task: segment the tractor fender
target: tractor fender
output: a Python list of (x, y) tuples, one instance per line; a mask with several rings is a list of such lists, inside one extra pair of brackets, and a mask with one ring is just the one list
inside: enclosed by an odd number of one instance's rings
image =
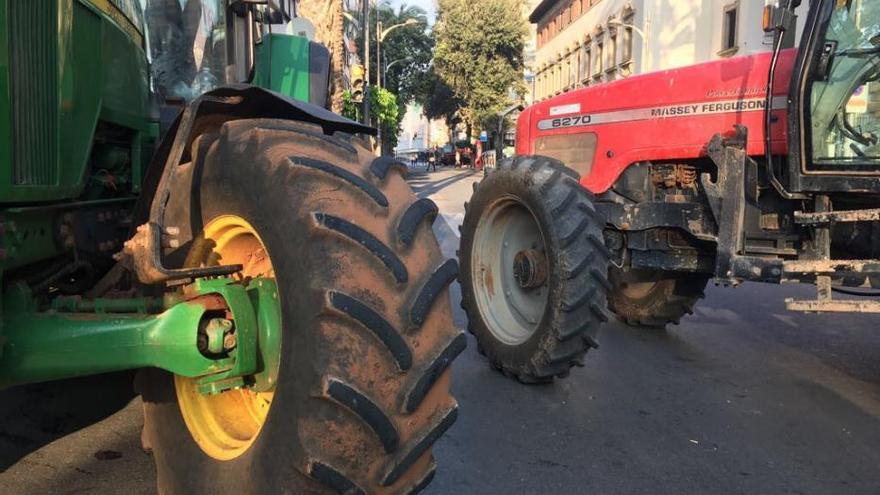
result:
[(173, 122), (157, 147), (145, 175), (141, 195), (134, 210), (131, 235), (135, 234), (134, 228), (149, 222), (161, 227), (174, 226), (179, 236), (174, 248), (163, 250), (169, 266), (180, 266), (176, 252), (186, 253), (193, 236), (190, 230), (190, 221), (186, 218), (165, 218), (166, 205), (187, 202), (194, 185), (192, 181), (192, 167), (179, 167), (191, 160), (189, 153), (193, 144), (200, 136), (218, 131), (226, 122), (244, 119), (282, 119), (314, 124), (321, 127), (324, 133), (328, 135), (338, 132), (376, 136), (376, 129), (348, 119), (316, 105), (292, 99), (266, 89), (246, 84), (234, 84), (220, 87), (205, 93), (188, 104)]

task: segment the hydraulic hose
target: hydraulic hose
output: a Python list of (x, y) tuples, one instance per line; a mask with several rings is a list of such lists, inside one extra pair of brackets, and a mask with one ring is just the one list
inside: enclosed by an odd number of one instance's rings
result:
[(880, 297), (880, 291), (864, 290), (857, 290), (841, 288), (832, 288), (832, 291), (848, 295), (864, 297)]
[(802, 199), (809, 199), (804, 195), (789, 192), (776, 176), (772, 151), (772, 136), (771, 132), (772, 122), (773, 102), (775, 82), (775, 76), (786, 29), (780, 25), (776, 33), (771, 61), (768, 76), (767, 88), (765, 100), (764, 129), (765, 158), (768, 178), (776, 191), (784, 198), (789, 200)]

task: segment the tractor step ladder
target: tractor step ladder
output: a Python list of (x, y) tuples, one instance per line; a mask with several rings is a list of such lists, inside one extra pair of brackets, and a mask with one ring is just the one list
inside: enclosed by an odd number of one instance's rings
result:
[[(785, 276), (796, 279), (806, 276), (814, 275), (817, 289), (817, 300), (797, 300), (789, 297), (785, 301), (787, 309), (792, 311), (815, 312), (880, 313), (880, 301), (861, 299), (833, 299), (832, 277), (862, 277), (866, 280), (871, 276), (880, 276), (880, 260), (843, 260), (821, 259), (819, 260), (797, 260), (784, 262), (783, 269)], [(827, 225), (844, 222), (871, 222), (880, 221), (880, 209), (864, 209), (866, 210), (810, 212), (795, 212), (795, 222), (804, 225)]]
[(876, 313), (880, 314), (880, 301), (873, 300), (853, 299), (833, 299), (832, 281), (830, 275), (818, 275), (816, 278), (817, 296), (817, 300), (800, 300), (792, 298), (786, 298), (785, 303), (787, 309), (791, 311), (810, 312), (849, 313)]
[(821, 212), (806, 212), (796, 211), (794, 217), (795, 223), (805, 225), (820, 225), (835, 222), (839, 223), (846, 222), (863, 222), (880, 221), (880, 209), (866, 209), (864, 210), (841, 211)]

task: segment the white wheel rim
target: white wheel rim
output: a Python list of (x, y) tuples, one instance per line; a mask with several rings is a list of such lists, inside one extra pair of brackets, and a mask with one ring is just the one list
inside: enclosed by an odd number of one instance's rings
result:
[(542, 321), (548, 298), (548, 288), (546, 282), (540, 287), (524, 290), (517, 281), (513, 272), (514, 257), (521, 251), (532, 249), (546, 254), (543, 234), (534, 214), (517, 197), (507, 196), (499, 199), (486, 208), (477, 225), (472, 251), (471, 278), (479, 313), (491, 333), (501, 342), (508, 345), (518, 345), (530, 339)]

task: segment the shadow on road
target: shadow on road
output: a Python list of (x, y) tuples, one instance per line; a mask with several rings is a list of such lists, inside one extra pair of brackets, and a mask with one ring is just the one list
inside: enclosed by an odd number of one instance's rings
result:
[(125, 407), (136, 395), (133, 389), (133, 372), (117, 373), (38, 384), (19, 386), (0, 391), (0, 473), (4, 471), (29, 454), (56, 440), (109, 417)]
[(415, 192), (419, 197), (425, 197), (441, 190), (454, 183), (476, 174), (481, 173), (481, 171), (473, 169), (465, 169), (452, 176), (436, 182), (430, 173), (414, 173), (410, 170), (407, 181)]

